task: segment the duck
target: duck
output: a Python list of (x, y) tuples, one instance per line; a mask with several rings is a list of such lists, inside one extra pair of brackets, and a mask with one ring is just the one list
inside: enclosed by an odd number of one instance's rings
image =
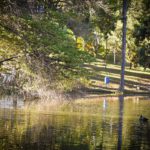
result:
[(148, 122), (148, 118), (145, 117), (141, 115), (139, 119), (139, 121), (144, 122)]

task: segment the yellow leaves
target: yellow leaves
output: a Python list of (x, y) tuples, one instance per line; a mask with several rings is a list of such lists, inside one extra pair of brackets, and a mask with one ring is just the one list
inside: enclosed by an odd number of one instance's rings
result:
[(78, 49), (83, 50), (84, 50), (85, 43), (83, 38), (81, 37), (77, 37), (77, 42), (76, 40), (77, 47)]
[(85, 44), (85, 50), (90, 51), (94, 51), (95, 49), (92, 42), (89, 42)]
[(93, 42), (87, 42), (85, 45), (85, 50), (89, 52), (91, 54), (95, 56), (95, 46), (94, 48)]
[(86, 43), (82, 37), (78, 37), (76, 41), (77, 47), (79, 50), (86, 51), (90, 54), (94, 55), (95, 57), (95, 48), (93, 42), (94, 41), (90, 41)]

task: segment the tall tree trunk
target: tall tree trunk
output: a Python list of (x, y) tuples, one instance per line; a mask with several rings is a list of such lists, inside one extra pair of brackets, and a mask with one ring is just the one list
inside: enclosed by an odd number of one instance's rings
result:
[(123, 14), (122, 12), (123, 17), (123, 21), (122, 36), (122, 58), (121, 71), (121, 75), (120, 86), (119, 90), (120, 92), (124, 92), (124, 81), (125, 71), (126, 57), (126, 32), (127, 18), (127, 1), (129, 0), (123, 0)]

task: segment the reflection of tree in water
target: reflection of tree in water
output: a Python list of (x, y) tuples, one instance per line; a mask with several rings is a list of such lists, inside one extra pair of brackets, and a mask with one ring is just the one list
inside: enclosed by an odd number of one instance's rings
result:
[[(60, 149), (64, 150), (71, 149), (90, 149), (89, 146), (90, 141), (89, 140), (88, 138), (84, 138), (89, 135), (83, 130), (87, 130), (86, 128), (80, 129), (76, 132), (76, 128), (72, 128), (72, 123), (69, 127), (67, 121), (66, 124), (62, 123), (65, 120), (57, 120), (58, 118), (52, 119), (53, 120), (43, 117), (46, 119), (44, 124), (41, 124), (37, 126), (33, 126), (32, 128), (28, 128), (24, 136), (31, 137), (33, 138), (29, 140), (27, 138), (23, 137), (24, 140), (21, 142), (23, 142), (22, 144), (25, 149), (48, 149)], [(75, 119), (77, 118), (73, 118), (77, 121), (79, 121)], [(62, 122), (58, 122), (61, 121), (63, 121)], [(85, 139), (87, 140), (82, 140)]]
[(1, 125), (0, 132), (0, 149), (4, 150), (13, 149), (18, 150), (19, 146), (18, 143), (19, 145), (18, 141), (20, 141), (22, 135), (17, 133), (19, 133), (23, 131), (22, 129), (22, 131), (18, 129), (19, 124), (23, 123), (22, 122), (22, 118), (25, 116), (23, 115), (18, 116), (18, 112), (16, 111), (5, 109), (4, 110), (4, 119), (2, 120), (0, 120), (0, 127)]
[(14, 108), (12, 109), (23, 108), (24, 107), (24, 103), (23, 98), (13, 93), (10, 94), (12, 95), (0, 95), (0, 108), (6, 108), (11, 109)]
[(119, 147), (116, 149), (121, 150), (122, 146), (122, 132), (123, 128), (122, 130), (123, 126), (123, 112), (124, 102), (124, 98), (125, 97), (121, 96), (119, 98), (119, 115), (118, 128), (118, 143), (117, 147)]
[[(99, 114), (94, 116), (95, 115), (90, 115), (91, 111), (87, 116), (81, 114), (73, 115), (66, 114), (68, 115), (60, 114), (44, 115), (36, 113), (26, 114), (22, 114), (15, 112), (4, 112), (5, 119), (0, 120), (0, 149), (1, 147), (5, 150), (11, 148), (16, 150), (18, 149), (31, 150), (35, 149), (39, 150), (44, 149), (50, 149), (74, 150), (74, 149), (78, 150), (87, 149), (85, 150), (117, 149), (125, 148), (128, 149), (133, 149), (133, 147), (137, 149), (141, 149), (142, 145), (146, 149), (146, 145), (150, 147), (150, 143), (146, 141), (150, 140), (150, 129), (149, 124), (140, 124), (137, 119), (138, 124), (133, 124), (133, 120), (123, 116), (127, 114), (122, 111), (126, 109), (131, 116), (129, 109), (125, 108), (132, 104), (126, 105), (126, 101), (121, 101), (110, 102), (105, 99), (104, 102), (99, 104), (98, 109)], [(119, 111), (119, 121), (117, 117), (112, 117), (112, 115), (118, 115), (118, 109)], [(129, 130), (128, 134), (122, 132), (127, 130)], [(111, 109), (115, 106), (115, 111)], [(127, 118), (127, 125), (125, 124), (126, 120)], [(88, 111), (87, 106), (85, 111)], [(125, 126), (123, 127), (123, 122)], [(135, 109), (131, 110), (134, 111)]]
[(111, 117), (106, 116), (108, 115), (109, 107), (113, 107), (111, 106), (112, 105), (108, 106), (109, 104), (106, 97), (103, 100), (102, 109), (103, 109), (102, 113), (101, 122), (101, 129), (99, 135), (100, 135), (98, 139), (97, 145), (96, 145), (95, 149), (99, 150), (106, 149), (114, 149), (116, 148), (117, 140), (117, 122), (118, 124), (117, 120), (112, 117), (112, 114)]
[[(150, 127), (148, 123), (143, 123), (141, 122), (135, 123), (134, 124), (132, 119), (131, 122), (128, 122), (130, 128), (129, 129), (130, 130), (129, 134), (123, 142), (123, 120), (124, 112), (123, 114), (124, 108), (124, 98), (125, 97), (121, 96), (119, 98), (119, 113), (118, 130), (118, 145), (117, 143), (118, 148), (116, 149), (121, 150), (123, 147), (129, 150), (131, 149), (142, 150), (148, 150), (150, 149), (150, 145), (149, 141), (150, 137)], [(121, 144), (125, 143), (124, 144), (124, 145)], [(128, 126), (126, 127), (128, 128)]]
[[(65, 150), (69, 149), (74, 150), (74, 149), (79, 150), (85, 149), (88, 150), (101, 149), (101, 143), (103, 148), (107, 148), (107, 146), (106, 141), (113, 143), (115, 146), (115, 142), (113, 137), (110, 137), (109, 129), (110, 127), (109, 122), (106, 118), (102, 119), (98, 116), (99, 117), (87, 116), (88, 117), (78, 115), (76, 116), (71, 116), (65, 115), (67, 116), (55, 115), (57, 116), (51, 115), (53, 116), (40, 115), (35, 117), (32, 113), (32, 115), (29, 114), (25, 116), (23, 116), (25, 120), (23, 124), (19, 124), (22, 122), (18, 122), (19, 115), (15, 114), (16, 118), (12, 115), (10, 115), (14, 118), (13, 121), (14, 125), (9, 126), (10, 119), (7, 123), (8, 128), (7, 133), (8, 136), (7, 139), (5, 137), (5, 143), (7, 143), (7, 147), (4, 148), (4, 150), (10, 147), (12, 147), (16, 149), (21, 149), (21, 147), (25, 150), (35, 149), (39, 150), (44, 149), (60, 149)], [(102, 126), (102, 121), (103, 119), (103, 124)], [(3, 134), (6, 135), (6, 132)], [(21, 130), (22, 128), (22, 131), (18, 131)], [(103, 142), (102, 140), (103, 137)]]
[[(60, 116), (48, 116), (50, 117), (43, 116), (40, 120), (44, 123), (37, 122), (37, 124), (31, 127), (27, 128), (27, 130), (22, 139), (22, 145), (27, 149), (33, 148), (40, 149), (44, 148), (55, 149), (62, 149), (66, 150), (68, 149), (70, 150), (77, 149), (81, 150), (82, 149), (90, 150), (106, 148), (113, 145), (116, 145), (117, 135), (115, 132), (117, 132), (117, 131), (113, 129), (113, 135), (110, 131), (110, 128), (112, 128), (110, 125), (110, 118), (107, 118), (106, 114), (106, 110), (100, 115), (104, 115), (102, 116), (95, 117), (91, 116)], [(27, 137), (32, 137), (31, 139)]]
[(131, 128), (130, 129), (130, 138), (128, 139), (129, 145), (128, 143), (129, 147), (128, 145), (129, 149), (137, 148), (135, 149), (137, 150), (149, 150), (150, 148), (150, 125), (148, 123), (144, 123), (138, 122), (137, 124), (133, 124)]
[[(124, 101), (122, 97), (120, 97), (120, 111), (119, 115), (120, 115), (119, 119), (118, 142), (118, 149), (125, 149), (132, 150), (130, 149), (137, 150), (149, 150), (150, 148), (150, 126), (147, 121), (147, 123), (140, 122), (139, 119), (140, 116), (136, 114), (138, 114), (142, 113), (140, 108), (144, 108), (142, 111), (146, 113), (148, 111), (145, 111), (146, 107), (148, 105), (147, 101), (141, 102), (139, 105), (139, 99), (136, 98), (136, 104), (135, 101), (129, 101), (127, 104), (127, 101)], [(126, 106), (126, 113), (124, 114), (123, 111), (125, 106)], [(126, 118), (128, 116), (125, 116), (124, 122), (123, 120), (125, 114), (129, 116), (129, 118)], [(124, 106), (124, 102), (125, 102), (126, 105)], [(130, 109), (131, 106), (132, 109)], [(138, 99), (138, 103), (137, 101)], [(127, 108), (128, 106), (129, 108)], [(135, 121), (134, 119), (135, 117)], [(124, 128), (123, 126), (124, 124)], [(126, 119), (128, 120), (125, 120)]]

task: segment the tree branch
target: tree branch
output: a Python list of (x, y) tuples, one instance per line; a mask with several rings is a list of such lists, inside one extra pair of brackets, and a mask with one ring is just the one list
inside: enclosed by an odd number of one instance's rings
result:
[(15, 58), (17, 58), (17, 56), (12, 56), (14, 57), (7, 58), (1, 61), (0, 60), (0, 64), (3, 64), (3, 62), (10, 61), (11, 61)]

